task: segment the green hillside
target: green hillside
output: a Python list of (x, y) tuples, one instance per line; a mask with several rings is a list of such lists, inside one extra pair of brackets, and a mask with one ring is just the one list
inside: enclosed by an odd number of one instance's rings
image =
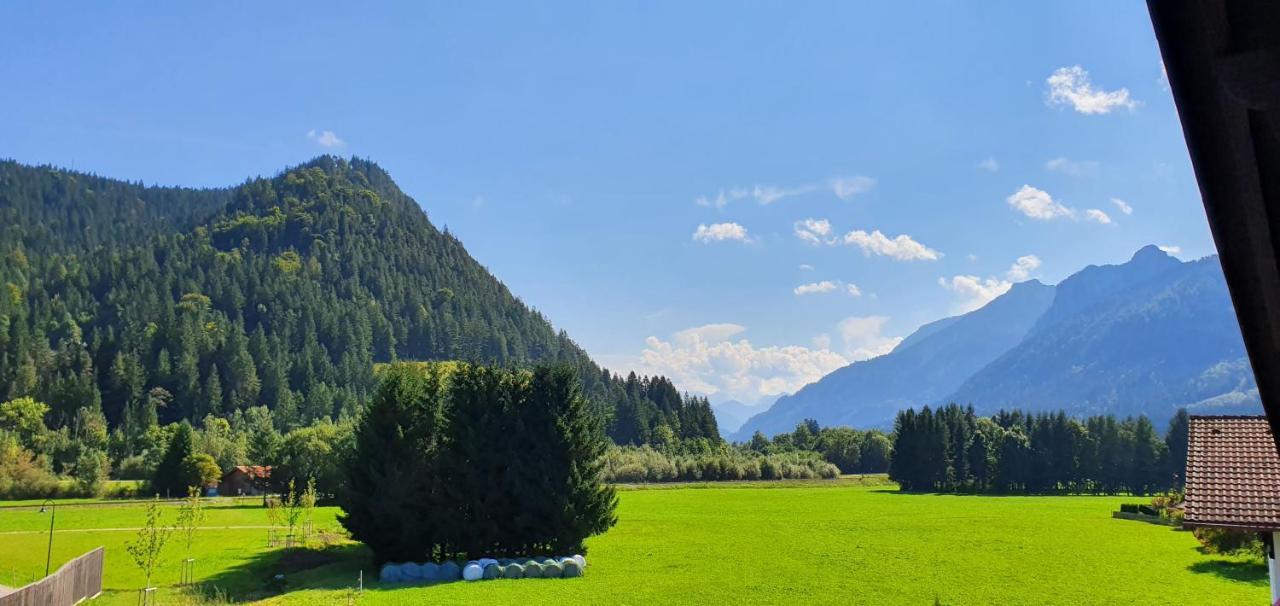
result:
[(148, 187), (43, 167), (0, 164), (0, 217), (7, 217), (0, 267), (0, 400), (30, 395), (51, 405), (51, 425), (70, 424), (82, 410), (102, 411), (111, 425), (135, 433), (150, 425), (268, 406), (281, 429), (354, 414), (374, 386), (373, 364), (397, 359), (470, 361), (512, 365), (562, 361), (577, 369), (596, 412), (609, 418), (610, 433), (621, 442), (647, 442), (665, 426), (677, 437), (717, 439), (714, 419), (705, 399), (682, 397), (665, 378), (611, 377), (565, 334), (514, 295), (467, 252), (459, 240), (431, 224), (426, 214), (374, 162), (325, 156), (270, 178), (253, 179), (233, 188), (206, 190)]

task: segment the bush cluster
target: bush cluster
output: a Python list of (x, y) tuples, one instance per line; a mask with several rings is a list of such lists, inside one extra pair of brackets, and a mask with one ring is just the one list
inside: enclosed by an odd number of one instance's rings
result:
[(711, 453), (669, 454), (647, 446), (637, 447), (617, 447), (609, 449), (603, 460), (603, 480), (613, 483), (631, 483), (695, 481), (810, 479), (829, 479), (839, 476), (839, 469), (814, 452), (799, 451), (764, 454), (748, 451), (741, 451), (727, 447)]
[(608, 444), (597, 416), (588, 413), (575, 373), (568, 366), (539, 367), (530, 372), (460, 364), (448, 365), (392, 365), (383, 372), (381, 384), (357, 426), (354, 450), (344, 469), (345, 489), (338, 494), (342, 523), (356, 539), (371, 547), (377, 561), (440, 561), (481, 556), (505, 556), (583, 552), (583, 540), (614, 525), (616, 498), (612, 489), (601, 484), (601, 458)]

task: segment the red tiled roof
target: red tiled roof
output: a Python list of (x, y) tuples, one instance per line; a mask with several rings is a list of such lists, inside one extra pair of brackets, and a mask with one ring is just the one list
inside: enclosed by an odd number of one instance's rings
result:
[(1280, 530), (1280, 460), (1266, 416), (1192, 416), (1190, 420), (1186, 469), (1185, 526), (1212, 526), (1261, 531)]
[(242, 466), (234, 467), (224, 474), (224, 478), (236, 471), (242, 472), (250, 478), (269, 478), (271, 474), (271, 466)]

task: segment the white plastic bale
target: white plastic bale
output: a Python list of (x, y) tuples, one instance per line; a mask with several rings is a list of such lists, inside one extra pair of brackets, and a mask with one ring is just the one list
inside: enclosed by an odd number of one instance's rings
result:
[(463, 569), (462, 574), (464, 581), (477, 581), (481, 579), (483, 575), (483, 570), (477, 563), (468, 563)]
[(571, 557), (575, 560), (582, 569), (585, 569), (586, 565), (586, 561), (584, 556), (578, 554)]

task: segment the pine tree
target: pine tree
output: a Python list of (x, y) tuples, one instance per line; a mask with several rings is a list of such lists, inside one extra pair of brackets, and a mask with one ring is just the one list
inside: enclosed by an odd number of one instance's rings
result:
[(546, 445), (556, 455), (551, 457), (548, 473), (552, 486), (558, 493), (556, 501), (560, 506), (550, 523), (554, 533), (550, 549), (558, 553), (581, 552), (585, 550), (584, 542), (587, 537), (605, 532), (618, 521), (615, 514), (617, 498), (614, 488), (601, 482), (602, 457), (608, 445), (597, 418), (587, 413), (579, 382), (572, 369), (566, 365), (538, 367), (533, 373), (531, 400), (534, 406), (546, 406), (550, 415)]
[(184, 422), (179, 424), (168, 444), (165, 452), (155, 471), (151, 484), (151, 488), (156, 494), (168, 497), (186, 494), (189, 488), (186, 484), (186, 474), (184, 470), (184, 461), (195, 452), (194, 437), (191, 425)]
[(437, 557), (451, 550), (444, 538), (445, 533), (455, 530), (449, 522), (453, 510), (442, 498), (445, 486), (438, 474), (443, 470), (435, 463), (442, 447), (444, 412), (442, 371), (434, 365), (424, 369), (405, 364), (394, 364), (383, 371), (380, 385), (360, 420), (356, 431), (354, 452), (344, 466), (346, 489), (337, 494), (343, 513), (338, 519), (352, 536), (370, 547), (378, 562), (416, 560)]

